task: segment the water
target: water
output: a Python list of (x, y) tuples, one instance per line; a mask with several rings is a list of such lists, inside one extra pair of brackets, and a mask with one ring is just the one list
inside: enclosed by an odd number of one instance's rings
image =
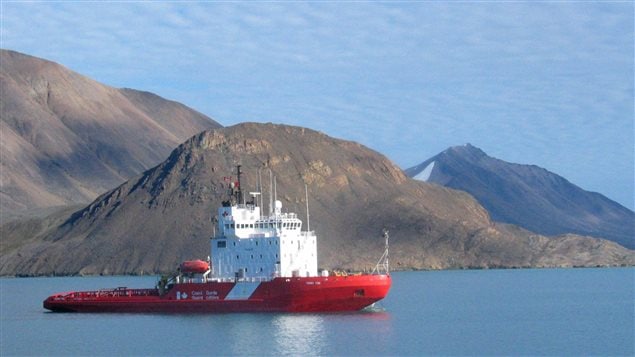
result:
[(634, 308), (635, 268), (617, 269), (512, 270), (472, 271), (400, 272), (393, 273), (393, 287), (388, 297), (374, 311), (342, 314), (226, 314), (210, 315), (146, 314), (65, 314), (44, 312), (41, 300), (55, 292), (123, 286), (136, 287), (153, 287), (156, 277), (33, 278), (23, 279), (1, 279), (0, 355), (305, 355), (629, 355), (635, 355)]

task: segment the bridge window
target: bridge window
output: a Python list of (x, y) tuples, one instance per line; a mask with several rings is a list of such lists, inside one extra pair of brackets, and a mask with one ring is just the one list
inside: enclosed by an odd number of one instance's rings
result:
[(217, 248), (226, 248), (226, 241), (218, 241), (217, 244)]

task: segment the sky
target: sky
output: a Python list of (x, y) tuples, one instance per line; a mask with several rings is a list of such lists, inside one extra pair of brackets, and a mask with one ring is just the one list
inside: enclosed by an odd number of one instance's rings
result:
[(107, 85), (148, 91), (190, 106), (228, 127), (241, 122), (272, 122), (307, 127), (337, 138), (356, 141), (383, 154), (404, 169), (414, 166), (450, 147), (470, 143), (491, 156), (514, 163), (537, 165), (562, 176), (583, 189), (600, 193), (632, 210), (635, 206), (634, 47), (634, 1), (390, 1), (386, 2), (346, 1), (285, 2), (119, 1), (1, 1), (0, 47), (51, 60)]

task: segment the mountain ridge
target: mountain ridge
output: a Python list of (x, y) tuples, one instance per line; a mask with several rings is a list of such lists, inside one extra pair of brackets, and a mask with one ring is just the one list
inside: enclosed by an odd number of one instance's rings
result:
[(635, 213), (598, 193), (586, 191), (558, 175), (538, 166), (511, 163), (489, 156), (480, 149), (469, 144), (450, 148), (417, 165), (404, 171), (410, 178), (419, 175), (427, 181), (467, 192), (473, 195), (490, 213), (494, 220), (518, 225), (541, 234), (550, 235), (572, 233), (609, 239), (631, 249), (635, 249)]
[(0, 204), (3, 220), (13, 213), (38, 208), (90, 202), (100, 194), (138, 173), (159, 163), (182, 141), (200, 131), (221, 125), (202, 114), (180, 104), (149, 93), (127, 89), (118, 89), (104, 85), (53, 62), (13, 51), (2, 49), (0, 53), (0, 89), (2, 93), (0, 126), (2, 159)]

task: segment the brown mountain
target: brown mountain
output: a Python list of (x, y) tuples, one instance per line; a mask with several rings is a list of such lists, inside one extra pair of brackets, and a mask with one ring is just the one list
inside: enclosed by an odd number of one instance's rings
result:
[(493, 224), (486, 211), (469, 194), (440, 186), (410, 179), (387, 158), (356, 143), (335, 139), (309, 129), (271, 124), (242, 124), (232, 127), (207, 131), (193, 137), (174, 150), (166, 161), (106, 193), (84, 208), (69, 215), (60, 215), (26, 225), (2, 226), (5, 243), (0, 254), (0, 275), (153, 273), (172, 270), (181, 260), (206, 257), (209, 253), (209, 238), (213, 231), (213, 217), (227, 190), (224, 178), (235, 172), (235, 164), (243, 165), (243, 186), (248, 191), (256, 190), (258, 172), (268, 188), (269, 169), (276, 178), (278, 198), (287, 210), (297, 212), (304, 220), (304, 184), (308, 187), (312, 229), (318, 233), (319, 265), (331, 268), (371, 268), (384, 250), (380, 230), (385, 227), (391, 231), (391, 260), (393, 267), (401, 269), (479, 267), (582, 266), (634, 264), (634, 253), (612, 242), (570, 235), (553, 238), (543, 237), (513, 226)]
[(0, 171), (0, 210), (3, 219), (28, 209), (90, 202), (100, 194), (164, 160), (175, 147), (189, 137), (205, 129), (221, 126), (204, 115), (184, 106), (149, 93), (126, 89), (117, 89), (99, 83), (52, 62), (7, 50), (0, 50), (0, 132), (1, 136), (0, 151), (2, 155)]

